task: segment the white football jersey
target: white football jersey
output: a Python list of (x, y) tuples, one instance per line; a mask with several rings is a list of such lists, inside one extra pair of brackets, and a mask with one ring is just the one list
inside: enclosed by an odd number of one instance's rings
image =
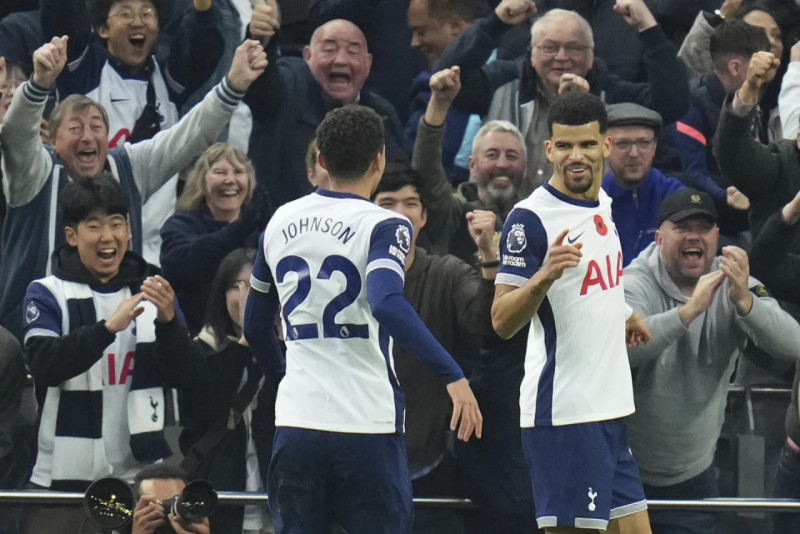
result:
[(620, 242), (611, 215), (611, 200), (601, 189), (598, 201), (580, 201), (562, 194), (546, 183), (514, 207), (505, 224), (501, 244), (501, 264), (496, 283), (523, 286), (548, 259), (549, 247), (564, 229), (570, 230), (562, 244), (582, 243), (582, 257), (577, 267), (564, 270), (562, 277), (553, 283), (531, 323), (526, 354), (525, 373), (520, 392), (521, 427), (555, 426), (612, 419), (628, 415), (634, 411), (631, 374), (628, 361), (625, 337), (625, 322), (631, 311), (625, 302), (622, 283), (623, 267)]
[(366, 292), (366, 276), (375, 269), (389, 269), (404, 279), (404, 263), (411, 246), (411, 226), (407, 219), (354, 195), (320, 190), (315, 193), (289, 203), (278, 209), (265, 229), (263, 253), (270, 273), (252, 273), (256, 281), (275, 285), (282, 306), (281, 315), (287, 349), (285, 376), (279, 386), (276, 404), (276, 425), (351, 433), (391, 433), (403, 431), (404, 398), (394, 371), (391, 337), (372, 315)]

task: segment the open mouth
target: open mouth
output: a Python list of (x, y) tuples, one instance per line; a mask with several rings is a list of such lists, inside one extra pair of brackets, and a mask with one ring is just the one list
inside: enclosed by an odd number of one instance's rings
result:
[(329, 76), (330, 81), (335, 84), (349, 84), (351, 80), (350, 74), (336, 72), (332, 72)]
[(97, 253), (97, 255), (100, 259), (102, 263), (107, 264), (113, 262), (117, 254), (116, 249), (112, 248), (106, 248), (100, 249)]
[(227, 190), (221, 191), (219, 192), (219, 196), (227, 198), (232, 198), (238, 196), (241, 192), (241, 190), (237, 189), (233, 190)]
[(685, 258), (692, 261), (697, 261), (701, 259), (703, 255), (702, 251), (698, 248), (688, 248), (682, 251), (682, 256)]
[(82, 150), (77, 153), (79, 162), (84, 163), (93, 163), (97, 155), (97, 150)]
[(576, 178), (580, 178), (588, 176), (590, 170), (588, 166), (584, 165), (573, 165), (567, 167), (566, 170), (569, 174)]
[(141, 34), (134, 34), (129, 37), (129, 43), (135, 48), (139, 49), (143, 49), (146, 43), (146, 37)]

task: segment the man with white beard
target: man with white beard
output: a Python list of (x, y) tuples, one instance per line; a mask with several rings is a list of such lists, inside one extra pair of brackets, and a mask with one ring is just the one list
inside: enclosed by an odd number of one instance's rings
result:
[(478, 263), (482, 267), (497, 267), (499, 258), (476, 256), (477, 250), (467, 228), (493, 213), (496, 218), (496, 231), (500, 230), (507, 215), (513, 206), (520, 186), (526, 174), (526, 149), (524, 140), (518, 129), (508, 121), (490, 121), (483, 125), (474, 138), (469, 163), (470, 179), (454, 192), (442, 167), (442, 144), (445, 133), (446, 114), (460, 89), (460, 68), (454, 67), (436, 72), (431, 78), (430, 84), (432, 95), (425, 113), (420, 121), (411, 166), (421, 174), (421, 189), (432, 199), (428, 207), (428, 221), (426, 229), (431, 242), (430, 251), (435, 254), (450, 253), (472, 264)]

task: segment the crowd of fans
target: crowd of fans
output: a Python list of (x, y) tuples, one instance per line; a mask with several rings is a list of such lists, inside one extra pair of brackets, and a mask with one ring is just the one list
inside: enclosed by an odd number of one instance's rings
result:
[[(143, 467), (178, 452), (184, 471), (161, 479), (207, 478), (219, 490), (264, 491), (274, 431), (275, 384), (254, 359), (241, 328), (259, 236), (277, 208), (329, 184), (315, 140), (316, 128), (331, 109), (354, 103), (374, 109), (384, 121), (387, 169), (373, 201), (406, 216), (415, 230), (406, 264), (406, 296), (428, 327), (464, 369), (485, 419), (482, 439), (456, 443), (448, 429), (450, 402), (441, 380), (401, 346), (393, 351), (398, 378), (407, 396), (406, 438), (415, 497), (468, 497), (478, 506), (464, 511), (425, 509), (415, 515), (414, 533), (536, 533), (533, 498), (520, 442), (519, 388), (523, 378), (527, 328), (504, 340), (492, 331), (491, 306), (500, 258), (500, 231), (513, 206), (547, 181), (555, 163), (545, 150), (548, 110), (559, 95), (575, 91), (595, 94), (607, 105), (609, 146), (603, 181), (623, 253), (602, 266), (589, 285), (625, 285), (626, 300), (654, 333), (650, 343), (628, 350), (637, 412), (630, 420), (630, 442), (649, 498), (714, 498), (732, 487), (716, 445), (739, 415), (727, 407), (729, 383), (791, 385), (792, 398), (769, 408), (786, 411), (785, 428), (766, 425), (766, 465), (775, 466), (762, 495), (800, 498), (800, 414), (797, 409), (800, 347), (800, 0), (611, 1), (551, 0), (44, 0), (18, 3), (0, 12), (0, 222), (0, 488), (81, 491), (103, 475), (132, 480)], [(0, 503), (0, 534), (79, 531), (83, 511), (51, 505), (18, 508)], [(266, 507), (224, 507), (200, 526), (171, 521), (176, 532), (272, 533)], [(654, 533), (717, 532), (721, 519), (713, 513), (651, 514)], [(148, 534), (168, 519), (151, 510), (147, 496), (137, 508), (132, 532)], [(800, 532), (800, 516), (780, 513), (775, 520), (775, 533)], [(162, 433), (169, 424), (181, 425), (180, 451), (170, 451)], [(263, 327), (294, 336), (288, 321)]]

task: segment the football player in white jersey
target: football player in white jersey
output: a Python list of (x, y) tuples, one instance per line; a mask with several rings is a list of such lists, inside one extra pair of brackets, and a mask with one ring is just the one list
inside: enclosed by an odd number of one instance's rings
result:
[[(351, 534), (410, 533), (414, 513), (403, 432), (404, 398), (396, 378), (391, 353), (392, 337), (401, 342), (441, 375), (454, 404), (451, 426), (462, 440), (481, 434), (482, 416), (461, 369), (426, 328), (403, 295), (404, 264), (411, 245), (412, 226), (405, 217), (376, 206), (370, 200), (385, 167), (384, 128), (381, 118), (369, 108), (352, 104), (330, 112), (318, 128), (319, 162), (330, 174), (330, 190), (323, 189), (278, 208), (263, 234), (251, 281), (252, 289), (245, 315), (245, 335), (268, 376), (281, 380), (276, 401), (276, 433), (268, 483), (273, 520), (278, 533), (318, 533), (335, 521)], [(285, 371), (272, 326), (280, 302), (286, 343)]]
[(538, 526), (549, 533), (575, 532), (583, 529), (642, 534), (650, 533), (646, 502), (636, 464), (628, 447), (623, 418), (635, 410), (625, 343), (637, 344), (650, 338), (642, 319), (625, 304), (622, 286), (622, 259), (620, 242), (611, 216), (610, 199), (601, 189), (604, 158), (608, 156), (610, 141), (606, 133), (607, 117), (603, 102), (588, 93), (571, 92), (557, 98), (547, 117), (551, 135), (544, 148), (554, 170), (551, 178), (513, 209), (505, 223), (501, 245), (501, 260), (492, 312), (493, 327), (502, 338), (508, 338), (530, 323), (524, 378), (520, 392), (521, 421), (523, 446), (532, 481)]

